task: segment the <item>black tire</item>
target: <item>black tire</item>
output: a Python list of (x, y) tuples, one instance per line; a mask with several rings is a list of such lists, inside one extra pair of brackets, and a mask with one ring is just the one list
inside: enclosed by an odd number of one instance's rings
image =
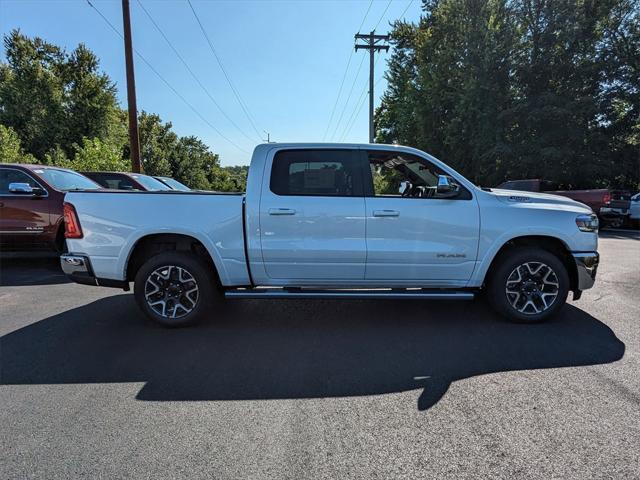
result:
[[(569, 275), (563, 262), (554, 254), (543, 249), (524, 247), (510, 250), (500, 256), (497, 260), (497, 264), (492, 271), (487, 284), (487, 298), (492, 307), (500, 314), (511, 321), (518, 323), (540, 323), (552, 316), (565, 305), (569, 289)], [(540, 264), (544, 265), (535, 274), (531, 274)], [(557, 295), (553, 298), (553, 293), (557, 288)], [(527, 305), (524, 310), (520, 310), (523, 305)], [(547, 275), (549, 269), (553, 272)], [(521, 276), (523, 281), (518, 281)]]
[[(134, 297), (140, 309), (152, 320), (166, 327), (182, 327), (194, 324), (204, 319), (210, 311), (215, 301), (219, 299), (215, 278), (208, 263), (196, 255), (188, 252), (170, 251), (160, 253), (148, 259), (140, 268), (136, 274), (134, 284)], [(153, 293), (156, 286), (160, 289)], [(198, 289), (193, 291), (194, 286)]]

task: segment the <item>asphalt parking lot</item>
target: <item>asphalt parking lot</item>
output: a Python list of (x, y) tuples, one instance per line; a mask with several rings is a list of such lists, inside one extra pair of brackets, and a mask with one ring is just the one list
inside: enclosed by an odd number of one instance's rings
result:
[(491, 476), (497, 478), (640, 478), (640, 234), (607, 232), (600, 237), (602, 261), (596, 286), (575, 303), (570, 302), (557, 319), (539, 326), (514, 325), (498, 320), (483, 302), (457, 303), (381, 301), (234, 301), (213, 312), (211, 322), (190, 329), (166, 330), (148, 323), (137, 310), (130, 292), (69, 284), (53, 262), (2, 261), (0, 283), (0, 478), (340, 478), (462, 478)]

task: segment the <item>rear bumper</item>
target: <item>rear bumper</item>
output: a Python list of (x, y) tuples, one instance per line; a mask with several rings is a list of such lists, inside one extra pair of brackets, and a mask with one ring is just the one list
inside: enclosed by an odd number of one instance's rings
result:
[(572, 253), (576, 266), (577, 274), (577, 290), (582, 291), (591, 288), (594, 284), (598, 266), (599, 264), (599, 254), (596, 252), (581, 252), (577, 253)]
[(79, 254), (62, 254), (60, 258), (61, 267), (64, 273), (73, 281), (80, 284), (120, 288), (129, 291), (129, 282), (110, 279), (97, 278), (94, 274), (89, 258), (85, 255)]

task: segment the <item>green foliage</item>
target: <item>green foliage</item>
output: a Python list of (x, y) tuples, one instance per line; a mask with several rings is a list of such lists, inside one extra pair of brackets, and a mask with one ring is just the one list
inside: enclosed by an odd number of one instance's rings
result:
[(37, 37), (33, 39), (24, 36), (16, 29), (4, 37), (5, 52), (7, 63), (0, 64), (0, 123), (13, 128), (19, 137), (25, 150), (39, 159), (44, 159), (46, 153), (58, 147), (62, 148), (69, 157), (73, 152), (73, 144), (82, 142), (84, 137), (105, 139), (116, 130), (113, 124), (117, 120), (119, 109), (116, 98), (114, 85), (106, 75), (98, 71), (99, 62), (96, 56), (82, 44), (70, 53)]
[(68, 160), (63, 166), (79, 171), (130, 171), (130, 162), (122, 158), (121, 147), (110, 144), (97, 138), (90, 139), (84, 138), (81, 145), (73, 144), (74, 154), (73, 160)]
[[(107, 75), (99, 72), (98, 58), (82, 44), (70, 53), (37, 37), (31, 39), (14, 30), (4, 37), (6, 63), (0, 63), (0, 162), (39, 162), (80, 170), (129, 171), (131, 167), (127, 113), (117, 105), (116, 88)], [(246, 184), (246, 166), (236, 170), (227, 170), (220, 167), (218, 155), (211, 152), (205, 144), (194, 136), (180, 137), (173, 131), (171, 122), (163, 122), (159, 115), (143, 112), (139, 116), (139, 131), (142, 166), (145, 173), (173, 177), (193, 188), (226, 191), (243, 189)]]
[(139, 128), (141, 160), (144, 172), (150, 175), (165, 176), (172, 176), (172, 169), (170, 159), (172, 155), (176, 155), (176, 151), (178, 144), (178, 137), (171, 129), (173, 124), (169, 123), (163, 123), (160, 117), (156, 114), (149, 114), (143, 111), (139, 117)]
[(0, 124), (0, 163), (36, 163), (35, 159), (32, 155), (24, 153), (18, 136), (14, 130), (10, 127)]
[(229, 174), (230, 179), (233, 184), (233, 191), (245, 191), (249, 167), (246, 165), (241, 166), (235, 166), (223, 167), (223, 170)]
[(378, 141), (407, 144), (432, 152), (479, 184), (494, 185), (506, 179), (539, 177), (558, 182), (566, 187), (638, 186), (640, 173), (639, 125), (640, 111), (640, 11), (637, 0), (608, 0), (601, 2), (582, 0), (429, 0), (423, 2), (423, 15), (417, 25), (396, 21), (391, 35), (395, 48), (390, 60), (387, 76), (388, 86), (376, 115)]

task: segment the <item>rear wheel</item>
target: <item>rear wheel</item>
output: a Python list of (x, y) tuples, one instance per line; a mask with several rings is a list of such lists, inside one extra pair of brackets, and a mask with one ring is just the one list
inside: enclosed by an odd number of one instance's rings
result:
[(164, 326), (171, 327), (180, 327), (193, 324), (204, 319), (209, 312), (217, 292), (214, 287), (215, 281), (206, 263), (195, 254), (175, 251), (161, 253), (150, 258), (142, 265), (135, 276), (134, 295), (137, 303), (141, 310), (152, 320)]
[(519, 248), (508, 252), (499, 259), (499, 263), (492, 273), (488, 283), (488, 300), (499, 313), (513, 321), (521, 323), (537, 323), (545, 320), (557, 312), (565, 304), (569, 288), (569, 277), (565, 265), (557, 256), (543, 249), (531, 248)]

